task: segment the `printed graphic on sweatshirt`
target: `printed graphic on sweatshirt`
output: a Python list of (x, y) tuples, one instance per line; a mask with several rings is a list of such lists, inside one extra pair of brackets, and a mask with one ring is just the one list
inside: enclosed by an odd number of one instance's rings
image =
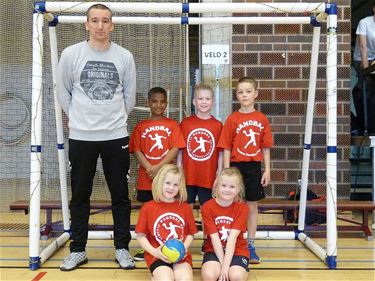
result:
[(259, 146), (261, 131), (265, 129), (261, 122), (251, 120), (241, 123), (237, 128), (235, 133), (240, 134), (241, 138), (241, 145), (237, 149), (238, 152), (243, 155), (252, 157), (255, 156), (261, 152), (261, 150)]
[(118, 71), (114, 63), (109, 62), (95, 61), (88, 61), (85, 66), (81, 73), (80, 80), (80, 84), (82, 88), (88, 97), (92, 100), (112, 100), (114, 96), (115, 91), (119, 83), (119, 76)]
[(219, 236), (221, 241), (224, 246), (226, 242), (230, 232), (233, 221), (233, 218), (226, 216), (220, 216), (215, 218), (215, 224), (218, 230)]
[(192, 131), (191, 131), (187, 138), (187, 151), (189, 156), (196, 161), (203, 161), (208, 160), (211, 156), (215, 148), (215, 139), (212, 133), (206, 129), (202, 128), (198, 128)]
[(162, 245), (166, 240), (174, 238), (184, 240), (184, 232), (185, 222), (183, 218), (177, 214), (172, 212), (168, 212), (159, 216), (155, 221), (153, 229), (156, 240)]
[(156, 126), (151, 126), (145, 129), (142, 133), (141, 138), (145, 139), (144, 153), (146, 158), (156, 160), (162, 159), (169, 151), (168, 139), (170, 138), (171, 132), (170, 128), (166, 127), (162, 125), (158, 125)]

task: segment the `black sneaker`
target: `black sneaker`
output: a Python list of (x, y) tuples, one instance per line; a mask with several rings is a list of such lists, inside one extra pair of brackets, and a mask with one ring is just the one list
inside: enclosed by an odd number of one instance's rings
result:
[(135, 261), (142, 261), (146, 260), (144, 258), (144, 249), (140, 249), (134, 256), (135, 257), (133, 257)]

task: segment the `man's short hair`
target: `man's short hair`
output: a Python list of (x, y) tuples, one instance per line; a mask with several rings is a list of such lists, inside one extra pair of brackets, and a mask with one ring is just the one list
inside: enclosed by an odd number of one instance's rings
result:
[(98, 3), (100, 4), (95, 4), (89, 7), (89, 8), (86, 13), (87, 21), (89, 20), (89, 15), (91, 10), (94, 9), (105, 10), (109, 11), (110, 15), (110, 19), (112, 22), (112, 10), (107, 6), (103, 4)]

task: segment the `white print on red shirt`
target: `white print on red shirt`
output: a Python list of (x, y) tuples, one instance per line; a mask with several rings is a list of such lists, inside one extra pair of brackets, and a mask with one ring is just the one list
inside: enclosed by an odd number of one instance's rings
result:
[[(168, 142), (168, 138), (171, 134), (171, 132), (169, 128), (164, 126), (151, 126), (147, 128), (146, 128), (142, 134), (141, 137), (143, 138), (147, 138), (151, 139), (154, 143), (149, 150), (149, 153), (145, 152), (144, 153), (146, 158), (154, 160), (158, 160), (161, 159), (168, 153), (169, 149), (164, 148), (168, 146), (166, 142)], [(151, 152), (154, 150), (161, 150), (163, 153), (160, 155), (156, 156)], [(163, 139), (164, 141), (165, 139), (164, 144), (163, 143)]]
[(264, 127), (261, 122), (259, 122), (256, 120), (247, 120), (249, 121), (245, 121), (238, 125), (238, 128), (236, 130), (237, 135), (241, 129), (242, 130), (244, 128), (251, 126), (258, 127), (261, 132), (264, 128)]
[[(250, 120), (242, 123), (237, 126), (236, 132), (238, 133), (242, 132), (245, 136), (249, 138), (249, 139), (244, 146), (243, 149), (239, 147), (237, 149), (238, 152), (243, 155), (252, 157), (257, 155), (257, 154), (261, 152), (261, 148), (260, 150), (259, 145), (257, 142), (256, 135), (260, 135), (260, 133), (264, 128), (264, 127), (261, 122), (259, 122), (255, 120)], [(254, 153), (254, 148), (250, 148), (253, 147), (258, 148)], [(250, 149), (250, 151), (247, 150)]]
[(219, 230), (219, 234), (220, 240), (226, 243), (229, 233), (231, 229), (231, 226), (233, 222), (233, 218), (226, 216), (220, 216), (215, 218), (215, 224)]
[(199, 128), (192, 130), (189, 134), (187, 138), (187, 151), (189, 156), (193, 159), (197, 161), (204, 161), (210, 158), (214, 150), (215, 146), (215, 139), (212, 133), (208, 130), (204, 128)]
[(250, 139), (246, 144), (244, 148), (246, 149), (251, 143), (253, 146), (257, 146), (256, 142), (255, 135), (260, 135), (260, 133), (258, 133), (254, 132), (251, 128), (248, 133), (244, 130), (243, 132), (245, 136), (250, 137)]
[(151, 140), (155, 141), (155, 144), (150, 148), (149, 152), (153, 152), (151, 151), (155, 148), (162, 150), (164, 148), (163, 146), (162, 139), (167, 139), (167, 137), (159, 135), (156, 132), (154, 138), (151, 134), (149, 135), (148, 135)]
[(166, 240), (173, 238), (184, 240), (184, 232), (185, 222), (183, 218), (177, 214), (169, 212), (159, 216), (155, 221), (153, 231), (154, 229), (154, 234), (155, 238), (160, 244), (164, 244)]

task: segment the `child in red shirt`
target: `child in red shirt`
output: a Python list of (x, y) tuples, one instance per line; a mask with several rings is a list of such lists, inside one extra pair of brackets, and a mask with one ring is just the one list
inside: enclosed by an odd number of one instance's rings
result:
[[(137, 240), (141, 246), (145, 251), (145, 260), (152, 274), (153, 280), (193, 280), (192, 261), (192, 257), (188, 250), (193, 240), (193, 236), (197, 231), (192, 210), (185, 201), (187, 197), (184, 175), (181, 169), (175, 165), (171, 164), (165, 164), (159, 171), (152, 183), (152, 194), (154, 199), (144, 204), (141, 209), (135, 231), (137, 234)], [(178, 263), (171, 264), (161, 251), (164, 242), (172, 237), (183, 241), (186, 251), (185, 257)]]
[[(148, 94), (148, 103), (151, 113), (150, 118), (137, 124), (130, 138), (129, 151), (134, 154), (139, 164), (139, 168), (137, 186), (137, 200), (143, 203), (153, 199), (151, 189), (152, 180), (163, 165), (171, 162), (176, 158), (179, 148), (185, 147), (185, 143), (178, 123), (172, 119), (165, 117), (164, 113), (167, 106), (167, 94), (164, 88), (156, 87), (151, 89)], [(143, 250), (141, 250), (133, 257), (137, 261), (144, 261)]]
[(213, 280), (247, 280), (247, 276), (249, 257), (249, 251), (247, 247), (247, 242), (244, 238), (244, 233), (246, 229), (249, 210), (246, 204), (240, 200), (242, 196), (244, 189), (242, 177), (240, 171), (234, 167), (222, 169), (217, 179), (214, 189), (214, 198), (207, 202), (202, 208), (202, 214), (205, 226), (204, 230), (207, 235), (207, 239), (204, 246), (204, 256), (202, 264), (202, 280), (208, 281)]
[(197, 84), (195, 87), (193, 102), (197, 114), (185, 118), (181, 123), (181, 130), (186, 144), (186, 148), (180, 149), (177, 163), (183, 167), (186, 179), (188, 197), (187, 201), (191, 206), (195, 203), (197, 195), (201, 206), (206, 202), (212, 198), (212, 187), (217, 174), (222, 169), (222, 154), (221, 149), (216, 148), (222, 129), (222, 123), (211, 115), (211, 110), (213, 105), (214, 93), (210, 86), (203, 84)]
[(181, 130), (186, 144), (186, 148), (180, 149), (178, 159), (181, 163), (184, 169), (186, 180), (188, 196), (188, 204), (194, 203), (197, 194), (201, 205), (213, 197), (211, 196), (213, 183), (219, 169), (221, 169), (222, 159), (220, 156), (220, 150), (216, 147), (219, 140), (223, 124), (210, 114), (213, 104), (213, 91), (210, 86), (203, 84), (197, 84), (195, 88), (195, 95), (193, 99), (193, 103), (196, 110), (196, 114), (185, 118), (181, 123)]
[[(255, 100), (258, 95), (257, 83), (253, 78), (245, 77), (239, 80), (236, 89), (236, 96), (241, 106), (239, 111), (233, 112), (227, 119), (224, 125), (218, 146), (224, 149), (223, 157), (224, 161), (224, 167), (235, 166), (240, 170), (244, 181), (245, 189), (245, 196), (250, 212), (247, 224), (248, 236), (248, 246), (250, 253), (250, 263), (255, 264), (260, 263), (260, 260), (256, 253), (254, 243), (255, 236), (257, 225), (257, 217), (258, 213), (257, 202), (265, 197), (264, 187), (268, 185), (270, 181), (270, 148), (273, 143), (271, 129), (268, 119), (264, 114), (256, 110), (254, 106)], [(262, 176), (261, 169), (261, 163), (262, 159), (264, 163), (264, 171)]]

